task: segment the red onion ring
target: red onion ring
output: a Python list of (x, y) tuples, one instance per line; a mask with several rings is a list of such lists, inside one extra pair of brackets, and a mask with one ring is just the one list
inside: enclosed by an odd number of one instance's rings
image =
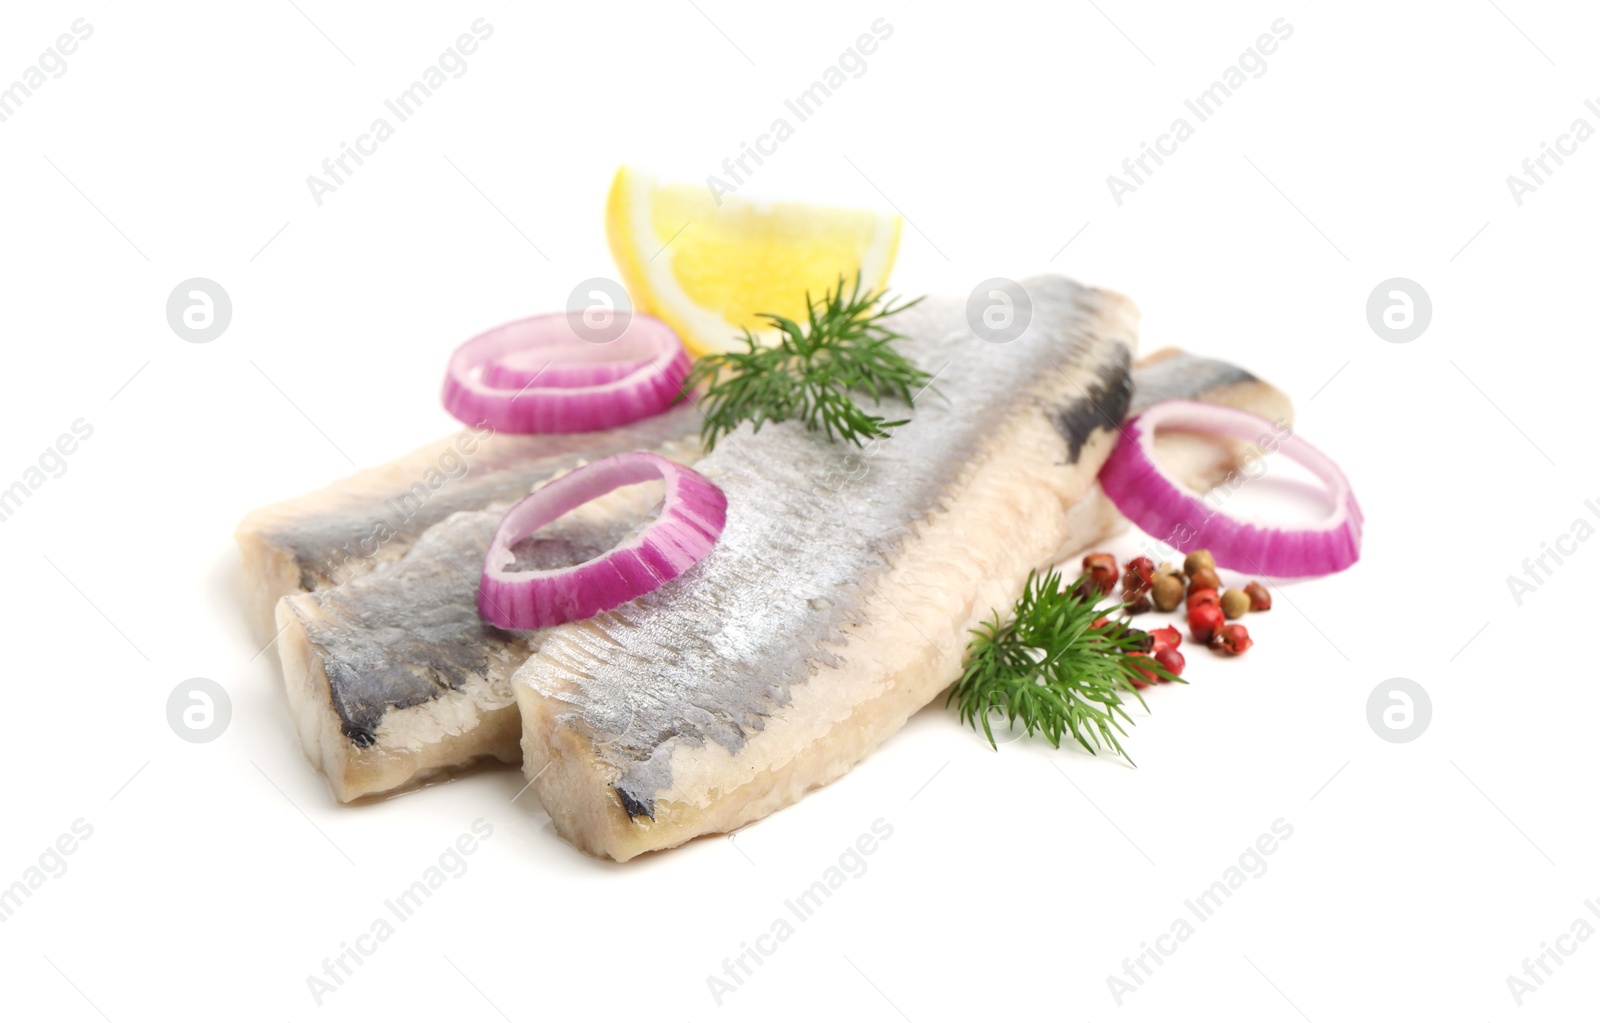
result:
[(691, 360), (670, 326), (650, 316), (632, 313), (619, 337), (605, 346), (587, 341), (574, 332), (565, 313), (551, 313), (508, 323), (466, 341), (452, 354), (443, 391), (443, 405), (453, 416), (470, 426), (486, 425), (502, 433), (576, 433), (612, 428), (662, 413), (679, 397)]
[[(630, 452), (595, 460), (543, 485), (511, 508), (498, 527), (486, 555), (478, 596), (479, 616), (501, 628), (517, 630), (538, 629), (587, 618), (652, 591), (686, 571), (710, 551), (725, 527), (727, 502), (722, 490), (699, 473), (661, 456), (644, 452)], [(514, 544), (584, 503), (621, 487), (660, 478), (665, 487), (660, 514), (630, 540), (581, 564), (561, 569), (511, 571)]]
[[(1208, 548), (1219, 566), (1284, 578), (1324, 575), (1345, 569), (1359, 559), (1363, 517), (1347, 479), (1332, 460), (1295, 434), (1280, 438), (1272, 422), (1241, 410), (1187, 401), (1166, 401), (1154, 405), (1122, 426), (1122, 437), (1099, 475), (1100, 486), (1123, 515), (1146, 532), (1184, 552)], [(1160, 427), (1262, 443), (1276, 438), (1279, 450), (1312, 472), (1328, 489), (1334, 508), (1325, 520), (1309, 528), (1281, 529), (1239, 521), (1204, 503), (1196, 493), (1173, 480), (1161, 469), (1154, 453), (1154, 437)]]

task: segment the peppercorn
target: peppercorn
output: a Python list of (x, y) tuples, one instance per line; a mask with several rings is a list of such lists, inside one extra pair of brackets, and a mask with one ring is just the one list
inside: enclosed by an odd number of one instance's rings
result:
[(1267, 588), (1257, 581), (1252, 581), (1246, 586), (1244, 591), (1249, 597), (1251, 602), (1250, 606), (1252, 611), (1263, 611), (1270, 610), (1272, 606), (1272, 598)]
[[(1156, 649), (1153, 656), (1160, 665), (1173, 675), (1181, 676), (1183, 670), (1185, 666), (1185, 657), (1172, 646), (1163, 646)], [(1163, 678), (1162, 682), (1171, 681)]]
[(1191, 591), (1186, 603), (1186, 609), (1192, 611), (1196, 606), (1208, 605), (1220, 608), (1220, 597), (1214, 588)]
[(1125, 633), (1125, 637), (1133, 641), (1133, 647), (1137, 652), (1150, 653), (1156, 646), (1156, 637), (1151, 633), (1135, 628), (1128, 628)]
[(1141, 593), (1127, 602), (1125, 610), (1128, 615), (1142, 614), (1151, 611), (1153, 606), (1149, 593)]
[(1151, 630), (1149, 634), (1152, 638), (1156, 650), (1166, 647), (1176, 649), (1181, 643), (1181, 635), (1177, 629), (1169, 625), (1155, 630)]
[(1229, 655), (1236, 655), (1241, 654), (1254, 645), (1245, 627), (1241, 625), (1226, 625), (1219, 630), (1211, 641), (1212, 648)]
[(1156, 607), (1162, 611), (1173, 611), (1184, 599), (1185, 586), (1181, 577), (1173, 574), (1164, 574), (1156, 577), (1152, 584), (1151, 595)]
[(1196, 641), (1202, 644), (1210, 644), (1213, 639), (1224, 626), (1224, 617), (1220, 608), (1210, 604), (1203, 604), (1189, 609), (1188, 622), (1191, 633)]
[(1169, 576), (1180, 582), (1187, 588), (1188, 579), (1180, 567), (1170, 562), (1164, 562), (1156, 568), (1153, 581)]
[(1189, 589), (1191, 593), (1199, 589), (1212, 589), (1220, 592), (1222, 588), (1219, 577), (1213, 568), (1201, 568), (1190, 574)]
[(1146, 557), (1137, 557), (1126, 563), (1122, 583), (1124, 593), (1131, 598), (1148, 592), (1152, 584), (1155, 569), (1152, 561)]
[(1244, 591), (1233, 587), (1221, 593), (1220, 604), (1226, 618), (1235, 620), (1251, 610), (1252, 605), (1251, 597)]
[(1184, 563), (1184, 572), (1192, 577), (1200, 569), (1214, 570), (1216, 566), (1214, 559), (1210, 551), (1205, 549), (1197, 549), (1186, 556)]
[(1098, 594), (1103, 596), (1111, 593), (1116, 581), (1118, 573), (1116, 561), (1111, 553), (1097, 552), (1085, 556), (1082, 560), (1082, 568)]

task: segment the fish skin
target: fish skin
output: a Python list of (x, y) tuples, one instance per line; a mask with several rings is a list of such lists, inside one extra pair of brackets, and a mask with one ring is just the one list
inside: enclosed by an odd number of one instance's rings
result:
[[(1201, 400), (1210, 403), (1246, 409), (1271, 421), (1291, 422), (1293, 416), (1292, 405), (1287, 396), (1245, 369), (1224, 361), (1168, 347), (1141, 357), (1136, 364), (1136, 387), (1127, 414), (1134, 415), (1161, 401), (1173, 400)], [(1196, 391), (1198, 382), (1203, 382), (1203, 389)]]
[(347, 582), (402, 557), (426, 530), (459, 512), (509, 505), (554, 475), (589, 460), (631, 450), (653, 450), (679, 461), (698, 457), (702, 415), (687, 402), (654, 417), (610, 430), (575, 434), (523, 435), (498, 434), (486, 428), (462, 430), (384, 465), (366, 469), (306, 495), (256, 509), (242, 520), (236, 531), (252, 622), (263, 640), (274, 634), (277, 601), (287, 596), (311, 592)]
[(1127, 300), (1055, 277), (1024, 281), (1035, 311), (1028, 332), (1008, 345), (990, 345), (972, 335), (960, 300), (931, 300), (901, 315), (902, 351), (937, 378), (940, 395), (920, 399), (908, 424), (861, 452), (788, 422), (734, 431), (696, 466), (729, 496), (728, 523), (716, 548), (686, 574), (614, 611), (549, 630), (511, 682), (522, 713), (524, 770), (562, 836), (589, 854), (621, 860), (754, 821), (840, 776), (958, 677), (969, 633), (993, 609), (1012, 605), (1028, 573), (1109, 532), (1116, 518), (1105, 501), (1088, 501), (1132, 397), (1128, 374), (1136, 314)]
[(470, 538), (477, 533), (485, 549), (499, 517), (489, 512), (461, 512), (430, 529), (407, 556), (338, 586), (283, 598), (277, 606), (278, 648), (291, 713), (306, 756), (323, 771), (336, 798), (343, 803), (424, 782), (441, 773), (488, 759), (517, 764), (518, 714), (503, 686), (488, 680), (513, 669), (530, 651), (517, 635), (498, 631), (480, 621), (470, 601), (433, 600), (431, 594), (476, 591), (469, 573), (441, 583), (436, 576), (457, 562), (470, 573)]
[[(344, 583), (401, 558), (427, 529), (458, 512), (508, 505), (551, 477), (585, 460), (629, 450), (657, 450), (687, 465), (699, 456), (700, 412), (687, 403), (657, 417), (613, 430), (587, 434), (518, 436), (466, 429), (381, 466), (367, 469), (301, 497), (258, 508), (245, 517), (236, 531), (253, 618), (263, 639), (274, 634), (275, 609), (279, 599)], [(1168, 349), (1141, 360), (1141, 379), (1131, 411), (1137, 411), (1160, 398), (1194, 394), (1189, 380), (1210, 379), (1215, 393), (1206, 400), (1235, 404), (1220, 389), (1227, 384), (1260, 385), (1251, 374), (1226, 363)], [(430, 471), (444, 482), (412, 513), (415, 487), (427, 488)], [(365, 556), (362, 542), (387, 535), (370, 556)]]

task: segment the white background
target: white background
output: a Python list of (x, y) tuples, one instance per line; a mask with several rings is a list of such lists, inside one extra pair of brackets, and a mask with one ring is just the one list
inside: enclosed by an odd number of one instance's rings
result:
[[(927, 5), (584, 4), (118, 4), (8, 5), (0, 35), (0, 83), (21, 72), (80, 16), (95, 33), (0, 129), (0, 323), (5, 349), (0, 479), (9, 484), (80, 416), (95, 434), (1, 530), (6, 649), (0, 885), (10, 884), (78, 817), (94, 834), (0, 931), (0, 1005), (8, 1019), (371, 1018), (952, 1019), (996, 1011), (1045, 1019), (1571, 1019), (1600, 996), (1600, 941), (1589, 941), (1517, 1008), (1505, 981), (1600, 899), (1594, 816), (1592, 598), (1600, 545), (1586, 545), (1518, 607), (1505, 580), (1600, 497), (1592, 466), (1594, 234), (1600, 141), (1589, 141), (1518, 207), (1504, 181), (1599, 97), (1593, 9), (1536, 0), (1417, 4), (983, 4), (944, 14)], [(1344, 576), (1295, 586), (1251, 626), (1259, 645), (1236, 663), (1194, 653), (1188, 687), (1162, 687), (1128, 742), (1138, 767), (1024, 741), (994, 751), (933, 707), (845, 779), (743, 832), (621, 866), (585, 859), (553, 836), (514, 771), (489, 771), (375, 806), (338, 808), (298, 750), (272, 650), (259, 657), (242, 609), (231, 529), (245, 511), (403, 452), (452, 428), (435, 395), (447, 350), (481, 327), (562, 305), (578, 280), (612, 273), (601, 217), (611, 173), (624, 161), (698, 181), (760, 132), (879, 16), (895, 33), (754, 178), (746, 193), (899, 208), (909, 219), (894, 282), (901, 292), (968, 291), (978, 280), (1054, 269), (1131, 295), (1142, 305), (1145, 348), (1179, 344), (1244, 364), (1294, 396), (1301, 432), (1347, 467), (1369, 519), (1363, 562)], [(495, 33), (436, 96), (319, 208), (304, 182), (480, 16)], [(1120, 207), (1104, 182), (1280, 17), (1295, 28), (1267, 65)], [(480, 816), (495, 832), (454, 879), (319, 1008), (305, 984)], [(1106, 983), (1279, 817), (1295, 830), (1253, 879), (1118, 1008)], [(879, 817), (894, 836), (719, 1009), (705, 984)], [(189, 345), (168, 329), (163, 307), (176, 283), (213, 277), (233, 296), (233, 324), (215, 343)], [(167, 694), (196, 675), (219, 680), (233, 697), (232, 727), (209, 745), (181, 742), (165, 721)], [(1394, 275), (1418, 280), (1433, 298), (1432, 325), (1409, 345), (1381, 341), (1365, 320), (1368, 292)], [(1368, 694), (1397, 675), (1432, 694), (1432, 726), (1408, 744), (1384, 742), (1366, 722)]]

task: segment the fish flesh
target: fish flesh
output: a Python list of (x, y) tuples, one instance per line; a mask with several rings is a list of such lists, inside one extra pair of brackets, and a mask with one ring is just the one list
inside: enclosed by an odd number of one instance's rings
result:
[(402, 557), (423, 532), (456, 513), (512, 503), (555, 474), (592, 459), (627, 451), (651, 450), (680, 461), (698, 456), (702, 416), (687, 402), (650, 419), (609, 430), (574, 434), (506, 435), (485, 427), (463, 430), (387, 464), (365, 470), (301, 497), (257, 509), (245, 518), (236, 530), (251, 617), (263, 640), (274, 633), (275, 608), (282, 597), (311, 592), (351, 580)]
[[(727, 525), (714, 550), (682, 576), (613, 611), (545, 631), (511, 683), (521, 713), (523, 769), (561, 835), (585, 852), (622, 861), (706, 834), (733, 831), (840, 777), (958, 678), (971, 628), (1018, 598), (1028, 573), (1106, 535), (1116, 519), (1094, 482), (1136, 397), (1132, 370), (1136, 312), (1121, 296), (1047, 276), (1023, 282), (1034, 312), (1025, 334), (1005, 345), (983, 341), (969, 328), (963, 298), (929, 300), (896, 317), (903, 352), (936, 379), (903, 426), (859, 451), (792, 422), (737, 428), (695, 466), (728, 497)], [(1147, 400), (1193, 392), (1177, 354), (1156, 361)], [(1226, 384), (1236, 398), (1272, 391), (1239, 370)]]

